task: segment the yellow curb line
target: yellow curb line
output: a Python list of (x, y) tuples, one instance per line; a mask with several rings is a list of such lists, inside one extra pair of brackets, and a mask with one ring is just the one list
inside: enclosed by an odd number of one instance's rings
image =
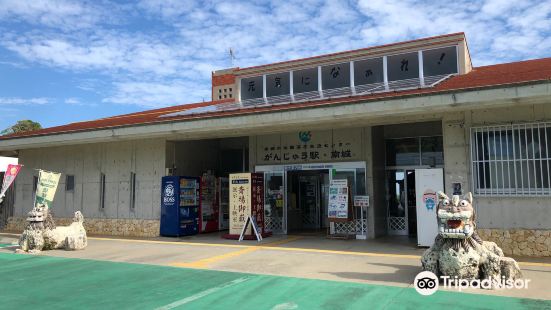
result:
[(291, 242), (303, 238), (302, 237), (295, 237), (290, 237), (286, 239), (272, 242), (268, 243), (263, 246), (250, 247), (237, 251), (215, 256), (188, 263), (183, 263), (179, 262), (168, 264), (171, 266), (181, 267), (196, 268), (208, 268), (208, 265), (214, 263), (224, 260), (239, 256), (259, 250), (263, 248), (282, 244)]
[(112, 238), (94, 237), (89, 237), (88, 239), (96, 240), (111, 241), (118, 241), (127, 242), (142, 243), (165, 244), (180, 245), (203, 246), (219, 247), (240, 248), (248, 248), (254, 245), (239, 245), (229, 244), (211, 243), (207, 243), (176, 241), (169, 241), (151, 240), (129, 239)]
[[(278, 241), (261, 245), (237, 245), (231, 244), (209, 243), (188, 242), (170, 241), (149, 240), (129, 239), (95, 237), (89, 237), (88, 239), (96, 240), (129, 242), (142, 243), (165, 244), (181, 245), (200, 246), (220, 247), (237, 248), (247, 248), (262, 249), (288, 251), (334, 254), (360, 256), (385, 257), (419, 259), (422, 257), (417, 255), (394, 254), (384, 253), (362, 252), (341, 251), (331, 250), (312, 249), (302, 248), (274, 247)], [(551, 267), (551, 263), (523, 262), (518, 262), (519, 265), (524, 266), (530, 266)], [(1, 233), (1, 235), (9, 235), (18, 236), (21, 234)], [(283, 242), (285, 243), (295, 241), (293, 240)], [(282, 242), (289, 239), (281, 240)]]

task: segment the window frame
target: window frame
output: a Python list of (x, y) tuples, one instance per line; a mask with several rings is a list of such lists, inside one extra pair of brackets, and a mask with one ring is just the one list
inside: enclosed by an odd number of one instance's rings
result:
[(130, 172), (130, 182), (129, 187), (130, 195), (129, 202), (130, 208), (131, 210), (135, 210), (136, 198), (136, 187), (137, 189), (136, 173), (134, 172)]
[(501, 124), (470, 127), (470, 158), (471, 188), (474, 193), (480, 196), (541, 197), (551, 196), (551, 178), (550, 174), (551, 164), (551, 122), (529, 122), (531, 123)]
[(106, 177), (105, 173), (100, 173), (99, 195), (99, 206), (100, 210), (105, 210), (106, 182)]

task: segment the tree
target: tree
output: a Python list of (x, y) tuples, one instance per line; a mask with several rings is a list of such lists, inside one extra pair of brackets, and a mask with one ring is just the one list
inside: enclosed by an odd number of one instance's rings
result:
[(18, 133), (37, 130), (42, 129), (42, 127), (40, 123), (29, 120), (20, 120), (14, 125), (8, 128), (7, 128), (0, 133), (1, 135), (5, 135), (9, 134)]

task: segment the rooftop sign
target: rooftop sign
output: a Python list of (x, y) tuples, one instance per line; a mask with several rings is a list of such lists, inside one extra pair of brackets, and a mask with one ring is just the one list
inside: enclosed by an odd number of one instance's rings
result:
[(291, 102), (304, 100), (321, 99), (325, 97), (346, 96), (365, 93), (432, 86), (424, 82), (431, 82), (438, 81), (442, 77), (459, 73), (456, 45), (447, 47), (404, 53), (326, 65), (292, 71), (248, 77), (240, 79), (240, 100), (245, 105), (256, 104)]

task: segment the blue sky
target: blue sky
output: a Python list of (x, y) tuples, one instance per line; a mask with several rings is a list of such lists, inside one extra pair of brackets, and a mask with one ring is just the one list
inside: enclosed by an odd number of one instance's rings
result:
[(163, 0), (120, 2), (98, 0), (90, 1), (0, 0), (0, 131), (21, 119), (32, 119), (47, 127), (159, 107), (210, 100), (210, 79), (212, 70), (230, 67), (229, 48), (235, 50), (235, 65), (244, 67), (461, 31), (466, 33), (473, 62), (477, 66), (551, 56), (551, 1), (496, 0), (486, 1), (424, 1), (406, 0), (391, 2), (375, 0), (345, 1), (292, 0), (288, 1), (225, 1)]

